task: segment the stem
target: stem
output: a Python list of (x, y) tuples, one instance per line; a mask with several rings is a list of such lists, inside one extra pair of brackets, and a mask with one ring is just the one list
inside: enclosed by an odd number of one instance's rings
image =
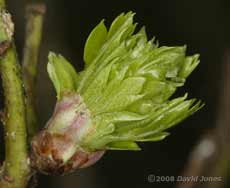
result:
[(1, 171), (0, 183), (0, 187), (5, 188), (25, 188), (27, 183), (29, 173), (29, 169), (27, 157), (26, 125), (25, 114), (25, 109), (24, 100), (21, 77), (20, 68), (17, 57), (16, 51), (12, 37), (13, 33), (13, 25), (10, 14), (8, 14), (4, 8), (5, 4), (3, 0), (1, 0), (0, 5), (0, 67), (5, 99), (5, 116), (4, 120), (5, 144), (5, 161), (3, 167)]
[(27, 124), (29, 141), (34, 135), (38, 129), (36, 113), (35, 108), (36, 101), (34, 100), (36, 99), (35, 90), (37, 70), (38, 59), (39, 49), (41, 41), (42, 33), (43, 17), (46, 9), (44, 4), (32, 4), (27, 7), (27, 15), (26, 34), (25, 45), (22, 65), (23, 71), (23, 79), (25, 87), (25, 91), (27, 96), (26, 104)]
[(3, 8), (5, 8), (5, 0), (0, 0), (0, 6), (1, 10)]

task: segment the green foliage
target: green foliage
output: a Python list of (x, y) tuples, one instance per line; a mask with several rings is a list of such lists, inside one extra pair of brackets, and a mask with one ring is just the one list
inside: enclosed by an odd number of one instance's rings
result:
[(91, 63), (95, 58), (96, 57), (99, 50), (100, 50), (106, 39), (107, 34), (107, 30), (104, 24), (104, 23), (103, 19), (94, 29), (91, 33), (86, 42), (84, 52), (84, 60), (86, 64), (86, 65)]
[(144, 27), (139, 32), (133, 33), (137, 24), (132, 22), (134, 14), (131, 11), (126, 14), (122, 13), (113, 22), (107, 32), (107, 30), (102, 20), (93, 30), (89, 36), (86, 43), (84, 52), (85, 68), (78, 77), (70, 64), (60, 56), (51, 55), (50, 62), (54, 62), (48, 65), (48, 71), (57, 91), (59, 97), (66, 90), (77, 91), (82, 96), (84, 101), (92, 115), (93, 125), (95, 131), (87, 136), (84, 143), (85, 147), (91, 150), (109, 149), (122, 150), (141, 150), (135, 142), (158, 141), (164, 139), (168, 134), (165, 130), (177, 124), (198, 110), (203, 106), (200, 101), (196, 102), (195, 99), (187, 100), (187, 95), (174, 99), (169, 100), (178, 87), (183, 86), (187, 78), (199, 63), (199, 55), (186, 56), (186, 46), (181, 46), (169, 47), (165, 46), (159, 47), (157, 43), (153, 39), (148, 41)]
[(63, 57), (60, 55), (55, 55), (54, 53), (50, 52), (49, 55), (49, 62), (47, 66), (47, 70), (52, 81), (55, 87), (57, 94), (57, 98), (60, 99), (63, 95), (65, 93), (71, 92), (76, 90), (77, 86), (78, 78), (78, 76), (75, 70), (71, 64)]

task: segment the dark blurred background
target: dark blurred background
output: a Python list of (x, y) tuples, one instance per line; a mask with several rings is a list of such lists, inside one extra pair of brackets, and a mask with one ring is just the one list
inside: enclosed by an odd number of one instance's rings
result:
[[(51, 177), (39, 175), (38, 188), (115, 188), (120, 187), (145, 188), (156, 187), (160, 188), (175, 187), (177, 182), (149, 182), (147, 177), (151, 174), (162, 176), (177, 176), (184, 173), (188, 167), (192, 152), (202, 138), (217, 127), (221, 115), (220, 110), (228, 101), (222, 102), (224, 87), (228, 87), (229, 84), (222, 85), (227, 82), (223, 73), (226, 68), (225, 63), (230, 63), (226, 58), (229, 52), (230, 44), (230, 0), (160, 0), (156, 1), (152, 0), (112, 0), (108, 1), (79, 0), (46, 0), (47, 12), (45, 17), (44, 30), (40, 56), (37, 93), (38, 91), (38, 114), (41, 127), (44, 126), (51, 114), (55, 103), (55, 92), (46, 72), (47, 56), (49, 51), (60, 53), (64, 56), (80, 71), (83, 66), (83, 51), (85, 41), (92, 28), (104, 17), (108, 26), (116, 16), (122, 12), (132, 11), (136, 12), (135, 21), (139, 23), (139, 27), (145, 25), (149, 37), (156, 36), (161, 45), (166, 45), (173, 46), (187, 44), (187, 54), (200, 53), (201, 63), (187, 81), (186, 85), (178, 90), (178, 95), (188, 92), (190, 97), (195, 97), (203, 100), (206, 104), (204, 108), (178, 126), (170, 130), (171, 134), (166, 140), (155, 143), (147, 143), (141, 145), (143, 150), (140, 152), (118, 151), (110, 151), (95, 165), (87, 169), (82, 169), (70, 175), (62, 177)], [(9, 9), (12, 14), (16, 29), (15, 39), (20, 59), (21, 57), (24, 41), (25, 21), (25, 5), (27, 1), (22, 1), (8, 0), (8, 5)], [(228, 187), (228, 181), (225, 181), (225, 187)], [(229, 107), (226, 112), (229, 114)]]

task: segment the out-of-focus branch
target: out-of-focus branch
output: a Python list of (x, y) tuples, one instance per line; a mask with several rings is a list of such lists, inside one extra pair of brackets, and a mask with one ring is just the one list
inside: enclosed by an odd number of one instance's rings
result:
[(0, 69), (2, 80), (5, 98), (5, 113), (3, 121), (4, 126), (5, 140), (5, 161), (1, 170), (0, 177), (0, 188), (25, 188), (27, 183), (29, 173), (29, 169), (27, 157), (27, 148), (25, 110), (24, 98), (22, 84), (20, 68), (17, 57), (16, 51), (13, 40), (13, 35), (14, 29), (10, 14), (5, 10), (5, 2), (2, 0), (0, 2)]
[(225, 52), (223, 67), (222, 70), (222, 76), (219, 99), (219, 106), (217, 112), (218, 112), (216, 126), (208, 135), (204, 135), (192, 152), (190, 157), (189, 162), (183, 174), (184, 177), (194, 177), (198, 176), (200, 178), (205, 177), (210, 179), (207, 181), (189, 181), (179, 182), (177, 186), (179, 188), (222, 188), (226, 183), (227, 179), (227, 175), (230, 169), (230, 152), (229, 148), (230, 140), (230, 125), (229, 127), (230, 118), (229, 114), (230, 110), (230, 56), (230, 49)]
[(2, 9), (5, 8), (5, 0), (0, 0), (0, 6)]
[(35, 106), (36, 102), (36, 94), (35, 90), (36, 82), (37, 68), (39, 52), (42, 34), (43, 19), (46, 9), (45, 5), (40, 3), (34, 3), (27, 6), (27, 10), (26, 15), (27, 16), (26, 33), (25, 45), (22, 65), (23, 67), (23, 78), (26, 94), (27, 95), (26, 102), (27, 125), (28, 129), (28, 135), (30, 139), (36, 132), (38, 128), (37, 121)]

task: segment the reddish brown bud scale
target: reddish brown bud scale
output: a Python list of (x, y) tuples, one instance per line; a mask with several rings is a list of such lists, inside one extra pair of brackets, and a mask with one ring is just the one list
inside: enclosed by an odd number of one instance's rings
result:
[(88, 151), (82, 144), (89, 133), (92, 129), (92, 122), (90, 117), (90, 113), (79, 94), (72, 93), (64, 96), (61, 100), (57, 102), (54, 113), (48, 122), (46, 128), (33, 138), (32, 143), (32, 147), (31, 162), (33, 167), (44, 173), (51, 174), (65, 174), (73, 171), (78, 168), (82, 168), (87, 167), (93, 164), (101, 158), (105, 151)]

